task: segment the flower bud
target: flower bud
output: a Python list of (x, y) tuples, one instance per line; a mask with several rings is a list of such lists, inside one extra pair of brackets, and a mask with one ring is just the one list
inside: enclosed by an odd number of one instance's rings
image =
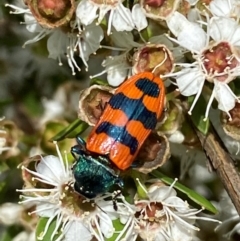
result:
[(159, 132), (158, 133), (152, 132), (148, 137), (141, 148), (136, 159), (136, 160), (143, 161), (142, 167), (136, 168), (134, 168), (140, 172), (141, 172), (146, 174), (159, 167), (163, 165), (170, 157), (170, 149), (169, 142), (166, 136)]
[(55, 28), (63, 25), (69, 22), (72, 18), (75, 11), (75, 1), (73, 0), (26, 0), (26, 4), (27, 4), (32, 14), (38, 22), (41, 25), (47, 28)]
[(159, 44), (148, 44), (138, 49), (138, 51), (134, 54), (133, 59), (133, 73), (136, 74), (143, 72), (152, 72), (157, 76), (163, 75), (169, 73), (171, 73), (173, 69), (173, 56), (171, 52), (165, 45)]
[(80, 92), (79, 107), (78, 115), (79, 119), (83, 120), (91, 126), (94, 126), (98, 121), (103, 112), (106, 105), (111, 97), (112, 97), (114, 90), (113, 88), (106, 86), (94, 85)]
[(140, 3), (140, 4), (144, 10), (146, 16), (152, 19), (157, 20), (166, 20), (172, 14), (177, 10), (184, 14), (186, 14), (190, 8), (190, 4), (186, 1), (182, 0), (172, 0), (174, 1), (168, 0), (141, 0)]

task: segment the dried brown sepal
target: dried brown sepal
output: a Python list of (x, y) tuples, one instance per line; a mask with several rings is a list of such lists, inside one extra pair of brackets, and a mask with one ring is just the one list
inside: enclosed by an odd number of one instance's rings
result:
[(223, 129), (227, 135), (238, 141), (240, 141), (240, 103), (236, 103), (234, 108), (233, 109), (229, 111), (229, 113), (231, 116), (232, 120), (229, 120), (229, 116), (224, 112), (222, 112), (222, 116), (221, 117)]
[(164, 45), (160, 44), (148, 44), (138, 49), (138, 51), (134, 53), (133, 60), (133, 73), (136, 74), (144, 72), (152, 72), (157, 76), (158, 76), (170, 73), (173, 71), (174, 63), (172, 52)]
[(107, 103), (112, 96), (114, 92), (114, 89), (110, 87), (106, 86), (96, 85), (94, 85), (80, 92), (78, 118), (84, 121), (90, 125), (90, 126), (94, 126), (98, 121), (104, 110)]
[[(22, 170), (22, 176), (24, 183), (24, 189), (29, 189), (34, 188), (38, 185), (39, 188), (38, 182), (39, 183), (41, 184), (42, 183), (38, 181), (37, 182), (34, 175), (28, 171), (28, 170), (36, 172), (36, 167), (37, 165), (40, 161), (42, 157), (41, 155), (36, 155), (23, 161), (19, 166)], [(37, 193), (31, 192), (28, 193), (32, 196), (37, 195)], [(26, 192), (25, 194), (27, 194)]]
[(16, 126), (14, 122), (0, 118), (0, 139), (4, 140), (6, 142), (4, 143), (0, 143), (0, 145), (4, 145), (1, 147), (6, 147), (9, 149), (2, 152), (2, 154), (0, 150), (0, 153), (4, 160), (12, 156), (15, 156), (19, 154), (19, 150), (17, 146), (18, 144), (19, 139), (22, 135), (22, 131)]
[(39, 24), (47, 28), (54, 28), (59, 27), (66, 24), (67, 23), (71, 20), (75, 11), (75, 1), (73, 0), (26, 0), (26, 2), (25, 2), (28, 6), (32, 14), (35, 18)]
[(139, 153), (136, 159), (137, 160), (143, 161), (143, 165), (140, 167), (134, 169), (138, 170), (138, 171), (146, 174), (163, 165), (170, 157), (170, 149), (169, 142), (166, 136), (164, 135), (160, 132), (154, 133), (156, 132), (152, 132), (148, 137), (141, 148)]
[[(20, 219), (20, 224), (27, 230), (31, 231), (35, 231), (37, 223), (38, 223), (39, 217), (36, 213), (34, 213), (36, 206), (34, 205), (29, 206), (29, 203), (28, 206), (24, 206), (24, 209), (21, 214)], [(31, 215), (28, 214), (31, 213)]]
[[(29, 158), (23, 161), (20, 166), (18, 167), (22, 169), (22, 176), (24, 183), (23, 189), (25, 190), (24, 195), (35, 197), (33, 196), (49, 196), (49, 192), (45, 191), (39, 191), (40, 188), (41, 189), (54, 189), (54, 186), (53, 186), (42, 181), (40, 177), (35, 175), (34, 174), (34, 173), (39, 174), (37, 170), (37, 166), (38, 166), (40, 162), (42, 162), (46, 155), (36, 155), (34, 156)], [(33, 191), (34, 187), (37, 191)], [(28, 188), (31, 191), (27, 192)]]
[(183, 14), (189, 11), (190, 7), (190, 5), (187, 1), (181, 0), (141, 0), (140, 3), (144, 11), (146, 16), (152, 19), (157, 20), (165, 20), (177, 10), (182, 12), (183, 10)]

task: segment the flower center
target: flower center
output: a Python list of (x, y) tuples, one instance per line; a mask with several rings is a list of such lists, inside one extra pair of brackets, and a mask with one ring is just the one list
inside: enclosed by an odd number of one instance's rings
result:
[(213, 0), (202, 0), (201, 3), (204, 4), (208, 6), (212, 1)]
[(136, 218), (151, 222), (160, 222), (162, 218), (163, 215), (162, 214), (163, 205), (161, 203), (157, 202), (151, 202), (147, 205), (143, 203), (138, 203), (137, 206), (143, 209), (139, 210), (141, 211), (135, 213)]
[(145, 72), (144, 71), (152, 72), (156, 75), (163, 75), (168, 73), (171, 72), (173, 65), (172, 56), (171, 58), (170, 53), (168, 50), (165, 46), (161, 45), (150, 44), (145, 46), (137, 52), (134, 54), (135, 64), (134, 62), (135, 73)]
[(219, 81), (225, 81), (228, 76), (228, 71), (236, 67), (238, 63), (237, 59), (234, 56), (228, 43), (224, 42), (222, 42), (217, 45), (203, 52), (203, 63), (205, 70), (208, 74), (208, 81), (212, 82), (213, 81), (213, 77)]
[(64, 209), (66, 215), (71, 215), (71, 214), (78, 217), (83, 217), (81, 216), (87, 215), (93, 211), (94, 211), (96, 207), (95, 206), (92, 201), (86, 201), (86, 199), (82, 197), (74, 191), (73, 190), (70, 185), (66, 185), (62, 187), (62, 196), (60, 199), (62, 208)]
[(151, 7), (161, 7), (165, 1), (166, 0), (146, 0), (145, 3), (146, 4)]
[(100, 5), (107, 5), (115, 7), (116, 6), (120, 3), (119, 2), (118, 0), (90, 0), (94, 3)]

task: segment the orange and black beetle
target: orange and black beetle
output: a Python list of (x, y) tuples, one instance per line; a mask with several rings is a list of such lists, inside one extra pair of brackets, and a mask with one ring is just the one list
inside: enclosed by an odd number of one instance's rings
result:
[(72, 148), (72, 153), (78, 153), (81, 157), (77, 161), (73, 167), (73, 173), (76, 181), (75, 186), (76, 191), (86, 197), (94, 197), (108, 191), (112, 185), (116, 184), (122, 186), (123, 184), (114, 170), (114, 166), (121, 170), (125, 170), (130, 167), (137, 155), (143, 143), (150, 133), (156, 126), (157, 122), (163, 111), (165, 100), (165, 90), (163, 82), (160, 78), (155, 76), (149, 72), (145, 72), (133, 76), (124, 82), (116, 91), (107, 104), (105, 109), (99, 121), (91, 132), (85, 144), (82, 139), (78, 138), (81, 149), (79, 145)]

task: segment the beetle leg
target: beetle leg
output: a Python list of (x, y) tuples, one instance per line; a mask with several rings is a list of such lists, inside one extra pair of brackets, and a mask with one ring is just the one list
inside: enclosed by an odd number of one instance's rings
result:
[(138, 167), (142, 166), (143, 163), (141, 161), (137, 160), (135, 160), (131, 165), (130, 167), (133, 168), (138, 168)]
[(86, 149), (86, 144), (85, 140), (80, 137), (81, 136), (77, 136), (76, 138), (77, 144), (81, 146), (85, 149)]
[(113, 198), (112, 196), (113, 207), (116, 212), (118, 210), (117, 203), (117, 197), (121, 195), (123, 193), (121, 192), (123, 191), (119, 190), (115, 192)]
[(75, 158), (76, 161), (78, 159), (75, 154), (81, 155), (85, 154), (85, 151), (81, 149), (82, 148), (78, 145), (74, 145), (76, 146), (71, 147), (71, 152), (72, 156)]

